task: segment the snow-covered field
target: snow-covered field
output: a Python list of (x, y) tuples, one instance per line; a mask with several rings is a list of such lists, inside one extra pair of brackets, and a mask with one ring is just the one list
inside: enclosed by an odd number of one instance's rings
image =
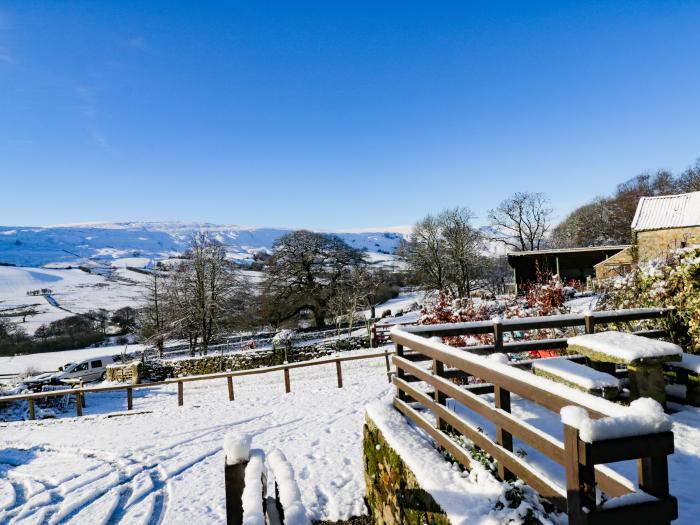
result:
[[(41, 227), (0, 226), (0, 263), (8, 263), (20, 266), (41, 266), (58, 263), (66, 264), (89, 260), (109, 265), (116, 260), (125, 258), (136, 262), (135, 266), (140, 266), (142, 260), (160, 260), (184, 251), (193, 232), (205, 231), (224, 244), (231, 257), (236, 259), (251, 260), (254, 253), (263, 250), (271, 250), (273, 244), (279, 237), (293, 231), (289, 229), (201, 223), (164, 222), (160, 223), (132, 222), (128, 223), (94, 223)], [(397, 227), (333, 232), (354, 248), (363, 249), (376, 254), (393, 254), (410, 229), (405, 227)]]
[(125, 345), (110, 346), (91, 348), (32, 354), (17, 356), (0, 356), (0, 374), (22, 374), (28, 370), (37, 370), (42, 372), (55, 371), (59, 367), (71, 362), (73, 363), (91, 358), (96, 358), (106, 356), (120, 355), (124, 352), (132, 353), (142, 351), (145, 346), (137, 344), (131, 344), (127, 346)]
[[(124, 268), (117, 269), (110, 278), (76, 269), (56, 269), (0, 266), (0, 311), (8, 311), (29, 308), (36, 309), (37, 314), (28, 316), (23, 324), (21, 318), (13, 317), (29, 334), (33, 334), (39, 326), (74, 314), (102, 308), (113, 311), (125, 306), (139, 307), (143, 300), (143, 284), (147, 276)], [(52, 290), (51, 297), (26, 295), (28, 291), (47, 289)]]
[(85, 417), (0, 424), (0, 523), (225, 523), (222, 439), (231, 430), (252, 434), (254, 447), (266, 450), (280, 448), (295, 469), (304, 504), (314, 519), (339, 520), (364, 513), (364, 486), (361, 444), (365, 405), (390, 394), (383, 358), (343, 363), (344, 388), (337, 389), (334, 365), (291, 370), (292, 393), (285, 395), (282, 373), (235, 379), (235, 402), (228, 402), (225, 381), (185, 384), (185, 407), (178, 407), (175, 387), (140, 389), (134, 392), (134, 411), (148, 413), (109, 418), (105, 413), (126, 410), (124, 393), (88, 395)]
[[(383, 358), (343, 363), (344, 389), (337, 389), (333, 365), (291, 370), (292, 393), (285, 395), (281, 372), (235, 379), (235, 402), (228, 402), (225, 382), (186, 383), (184, 393), (185, 407), (178, 407), (175, 387), (142, 388), (134, 392), (134, 414), (123, 415), (127, 404), (123, 392), (88, 395), (85, 417), (0, 424), (0, 523), (224, 523), (223, 456), (221, 449), (223, 437), (231, 431), (252, 434), (253, 447), (265, 450), (281, 449), (294, 467), (304, 504), (313, 519), (339, 520), (366, 512), (363, 501), (364, 489), (361, 442), (365, 405), (378, 401), (388, 403), (394, 392), (386, 380)], [(679, 499), (679, 524), (694, 525), (700, 506), (695, 494), (700, 466), (700, 409), (672, 404), (676, 453), (669, 457), (670, 491)], [(561, 439), (562, 425), (558, 415), (513, 396), (513, 414)], [(563, 469), (516, 440), (515, 446), (536, 468), (562, 483)], [(636, 473), (635, 462), (622, 462), (611, 466), (634, 481)], [(493, 435), (490, 424), (460, 407), (455, 407), (461, 414)], [(491, 483), (473, 488), (484, 497), (501, 489)], [(491, 514), (489, 505), (482, 505), (485, 513)], [(462, 483), (462, 490), (467, 490), (471, 483)], [(464, 494), (465, 502), (476, 493)]]

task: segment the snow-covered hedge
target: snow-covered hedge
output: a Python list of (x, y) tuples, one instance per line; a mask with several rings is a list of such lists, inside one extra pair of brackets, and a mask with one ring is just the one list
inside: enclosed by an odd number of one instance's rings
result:
[(602, 298), (598, 303), (598, 309), (605, 310), (610, 309), (646, 307), (675, 307), (677, 312), (665, 322), (665, 328), (669, 331), (674, 342), (682, 346), (686, 352), (700, 353), (700, 245), (671, 252), (667, 257), (641, 264), (638, 268), (623, 277), (614, 278), (601, 283), (604, 293)]

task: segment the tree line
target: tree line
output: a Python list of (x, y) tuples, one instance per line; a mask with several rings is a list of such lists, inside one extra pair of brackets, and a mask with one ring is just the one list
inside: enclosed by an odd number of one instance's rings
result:
[(145, 289), (145, 306), (139, 314), (139, 331), (144, 340), (155, 347), (161, 355), (167, 340), (187, 340), (190, 355), (206, 355), (211, 344), (227, 333), (266, 327), (275, 330), (286, 324), (295, 326), (305, 321), (317, 328), (346, 325), (350, 328), (361, 318), (365, 309), (370, 309), (373, 317), (375, 305), (398, 293), (399, 277), (384, 269), (370, 264), (364, 252), (353, 248), (336, 236), (303, 230), (299, 230), (280, 237), (273, 245), (272, 253), (265, 257), (258, 255), (262, 276), (248, 275), (227, 258), (225, 246), (205, 233), (196, 233), (182, 258), (151, 273)]

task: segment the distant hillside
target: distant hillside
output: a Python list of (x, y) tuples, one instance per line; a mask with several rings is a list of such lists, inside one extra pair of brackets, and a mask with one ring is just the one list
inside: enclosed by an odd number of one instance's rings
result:
[[(0, 264), (9, 264), (21, 266), (41, 266), (53, 264), (74, 264), (89, 261), (110, 265), (120, 259), (163, 259), (183, 252), (192, 233), (196, 231), (207, 231), (224, 244), (233, 258), (248, 261), (256, 251), (270, 250), (276, 239), (292, 230), (288, 229), (219, 225), (204, 223), (92, 223), (43, 227), (0, 227)], [(335, 233), (351, 246), (371, 252), (393, 254), (406, 234), (405, 228), (387, 228), (386, 231), (349, 231)]]

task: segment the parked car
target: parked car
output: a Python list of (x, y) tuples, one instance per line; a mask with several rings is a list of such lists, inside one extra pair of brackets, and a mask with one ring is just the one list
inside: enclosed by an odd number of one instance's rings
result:
[(35, 391), (41, 391), (42, 386), (47, 385), (54, 385), (77, 382), (79, 381), (88, 382), (102, 380), (106, 377), (106, 367), (111, 364), (117, 361), (114, 356), (103, 356), (99, 357), (94, 357), (75, 363), (69, 363), (59, 368), (58, 372), (50, 372), (27, 378), (23, 382), (26, 388)]

